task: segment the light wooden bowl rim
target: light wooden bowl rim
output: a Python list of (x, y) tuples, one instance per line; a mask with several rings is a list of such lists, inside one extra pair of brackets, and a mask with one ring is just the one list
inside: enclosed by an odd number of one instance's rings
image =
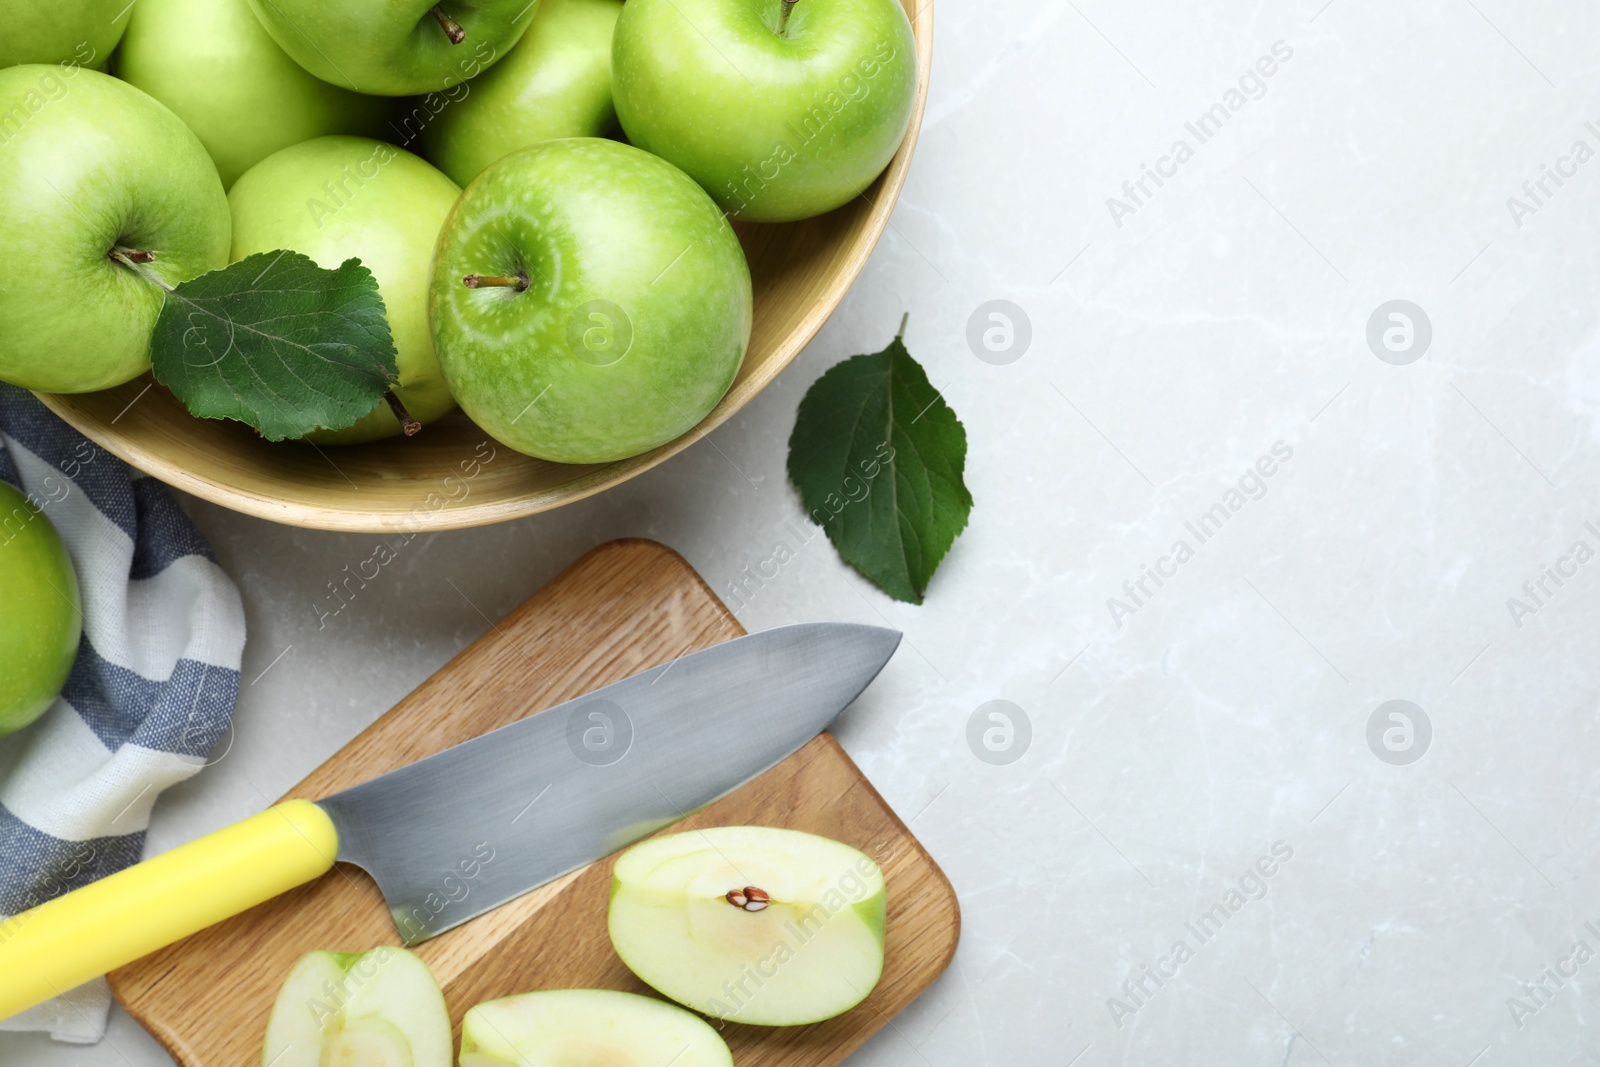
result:
[(736, 383), (703, 421), (676, 439), (639, 456), (595, 467), (555, 487), (542, 487), (520, 497), (473, 501), (434, 510), (414, 510), (403, 517), (361, 509), (360, 489), (352, 493), (349, 507), (334, 507), (284, 499), (250, 486), (226, 483), (199, 475), (163, 448), (154, 447), (83, 407), (70, 395), (36, 394), (46, 406), (99, 446), (138, 469), (196, 497), (253, 516), (293, 526), (347, 532), (390, 532), (400, 529), (413, 533), (480, 526), (540, 513), (593, 496), (649, 470), (703, 438), (747, 404), (794, 360), (830, 317), (860, 273), (883, 234), (906, 181), (919, 134), (928, 92), (933, 46), (933, 0), (902, 0), (912, 24), (916, 45), (917, 84), (910, 124), (905, 139), (881, 179), (861, 195), (871, 208), (844, 261), (821, 291), (811, 308), (754, 371)]

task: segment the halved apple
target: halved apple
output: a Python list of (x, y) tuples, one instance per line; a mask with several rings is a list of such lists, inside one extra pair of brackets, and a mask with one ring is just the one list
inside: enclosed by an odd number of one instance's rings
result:
[(881, 870), (870, 857), (840, 842), (792, 830), (763, 827), (723, 827), (653, 838), (625, 852), (616, 862), (608, 920), (610, 936), (618, 955), (640, 979), (674, 1000), (710, 1016), (755, 1025), (802, 1025), (833, 1017), (855, 1006), (871, 992), (881, 976), (884, 957), (885, 884)]
[(606, 990), (570, 989), (527, 993), (486, 1002), (469, 1010), (463, 1022), (460, 1067), (578, 1067), (584, 1065), (627, 1067), (732, 1067), (732, 1056), (720, 1036), (707, 1023), (679, 1007), (649, 997)]
[(278, 994), (269, 1021), (261, 1062), (266, 1067), (450, 1067), (452, 1056), (451, 1024), (440, 989), (427, 965), (404, 949), (386, 946), (364, 953), (314, 952), (297, 961)]

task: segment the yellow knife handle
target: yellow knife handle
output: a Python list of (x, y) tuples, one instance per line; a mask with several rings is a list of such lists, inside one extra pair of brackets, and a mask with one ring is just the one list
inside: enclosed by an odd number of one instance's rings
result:
[(0, 1019), (4, 1019), (314, 879), (333, 868), (339, 837), (327, 813), (310, 801), (292, 800), (183, 846), (109, 876), (8, 919), (0, 919)]

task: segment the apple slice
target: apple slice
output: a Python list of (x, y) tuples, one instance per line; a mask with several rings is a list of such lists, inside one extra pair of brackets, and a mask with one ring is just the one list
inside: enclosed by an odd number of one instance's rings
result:
[(486, 1002), (469, 1010), (463, 1022), (460, 1067), (572, 1067), (591, 1064), (613, 1067), (732, 1067), (734, 1061), (725, 1043), (707, 1023), (683, 1009), (649, 997), (606, 990), (570, 989), (527, 993)]
[(621, 959), (639, 978), (672, 999), (714, 1017), (756, 1025), (802, 1025), (833, 1017), (855, 1006), (871, 992), (883, 972), (886, 891), (882, 871), (870, 857), (837, 841), (792, 830), (762, 827), (723, 827), (653, 838), (625, 852), (615, 865), (608, 923), (612, 943)]
[(268, 1024), (262, 1059), (265, 1067), (450, 1067), (453, 1047), (450, 1021), (440, 989), (430, 970), (419, 958), (402, 949), (386, 946), (365, 953), (311, 952), (296, 963), (278, 994)]

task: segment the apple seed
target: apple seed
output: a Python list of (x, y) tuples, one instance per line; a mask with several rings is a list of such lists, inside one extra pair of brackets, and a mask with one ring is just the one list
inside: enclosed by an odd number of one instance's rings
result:
[(759, 912), (768, 907), (770, 900), (769, 894), (760, 888), (752, 886), (746, 886), (742, 890), (738, 889), (730, 890), (725, 896), (729, 903), (748, 912)]

